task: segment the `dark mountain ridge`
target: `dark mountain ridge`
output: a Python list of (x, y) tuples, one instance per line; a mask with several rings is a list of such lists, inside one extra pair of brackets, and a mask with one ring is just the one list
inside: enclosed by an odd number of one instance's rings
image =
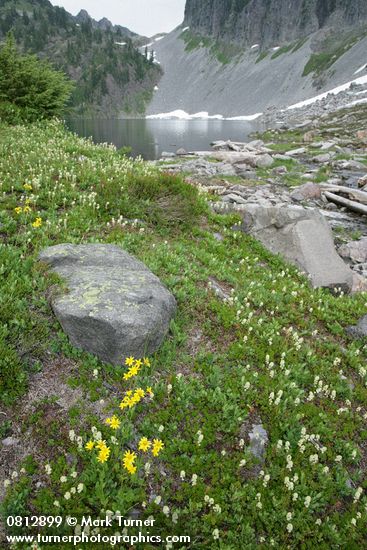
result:
[(196, 0), (187, 0), (186, 4), (184, 25), (189, 26), (191, 31), (203, 35), (212, 37), (217, 40), (236, 43), (249, 46), (256, 43), (265, 48), (305, 37), (314, 32), (326, 27), (343, 28), (354, 26), (367, 21), (367, 0)]

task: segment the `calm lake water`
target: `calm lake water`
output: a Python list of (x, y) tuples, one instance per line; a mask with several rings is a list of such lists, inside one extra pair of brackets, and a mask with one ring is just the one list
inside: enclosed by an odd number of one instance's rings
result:
[(174, 152), (179, 148), (183, 148), (187, 151), (200, 150), (210, 150), (210, 142), (220, 140), (246, 141), (250, 140), (250, 133), (262, 130), (260, 123), (243, 121), (199, 120), (171, 120), (119, 119), (109, 120), (87, 119), (73, 119), (67, 121), (68, 127), (82, 137), (91, 137), (95, 143), (112, 143), (119, 148), (125, 146), (131, 146), (133, 156), (141, 155), (144, 159), (151, 160), (160, 158), (162, 151)]

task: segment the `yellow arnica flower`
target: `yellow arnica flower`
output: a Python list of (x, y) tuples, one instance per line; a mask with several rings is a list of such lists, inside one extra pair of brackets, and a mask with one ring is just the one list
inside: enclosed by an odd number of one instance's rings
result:
[(23, 187), (25, 190), (32, 190), (32, 185), (28, 184), (24, 184)]
[(147, 393), (151, 396), (153, 396), (154, 395), (151, 387), (147, 387), (146, 390)]
[(139, 396), (140, 398), (144, 398), (145, 394), (145, 391), (141, 388), (137, 388), (135, 392), (135, 395)]
[(32, 225), (34, 228), (38, 228), (42, 226), (42, 219), (43, 218), (37, 217), (35, 221), (32, 224)]
[(125, 409), (125, 408), (129, 407), (129, 403), (130, 401), (128, 397), (125, 397), (121, 402), (119, 406), (121, 410)]
[(27, 213), (31, 212), (31, 208), (27, 205), (28, 206), (25, 206), (23, 210), (25, 212), (23, 213)]
[(101, 440), (96, 443), (96, 448), (100, 450), (101, 450), (105, 448), (107, 448), (106, 442), (105, 440)]
[(131, 464), (127, 464), (125, 467), (125, 468), (128, 472), (128, 473), (132, 475), (136, 473), (137, 469), (137, 467), (135, 465)]
[(17, 206), (19, 207), (14, 208), (14, 210), (16, 214), (20, 214), (22, 211), (22, 207), (21, 207)]
[(136, 360), (135, 363), (135, 368), (136, 366), (139, 370), (142, 365), (142, 361), (139, 359), (140, 360)]
[(108, 447), (103, 447), (99, 452), (97, 458), (98, 462), (101, 462), (101, 464), (104, 464), (104, 462), (107, 462), (109, 455), (110, 457), (111, 451)]
[(126, 358), (125, 363), (125, 365), (130, 366), (132, 366), (133, 365), (135, 360), (133, 356)]
[(144, 452), (147, 452), (151, 445), (151, 442), (145, 437), (144, 437), (140, 440), (139, 444), (138, 449)]
[(131, 475), (135, 473), (137, 468), (136, 468), (135, 464), (134, 464), (137, 457), (136, 453), (129, 451), (124, 452), (123, 465), (124, 467)]
[(110, 454), (110, 449), (107, 447), (105, 447), (100, 450), (98, 455), (97, 457), (97, 461), (101, 463), (105, 463), (108, 459)]
[(154, 439), (153, 441), (152, 454), (157, 457), (164, 446), (164, 445), (162, 441), (157, 439)]
[(94, 441), (91, 440), (87, 442), (85, 446), (86, 450), (90, 451), (94, 448), (95, 444)]
[(144, 358), (143, 362), (145, 366), (150, 367), (151, 365), (150, 360), (148, 358)]
[(120, 427), (121, 423), (119, 419), (114, 415), (110, 418), (107, 418), (105, 422), (113, 429), (116, 430)]
[(132, 475), (136, 472), (137, 469), (134, 463), (137, 457), (136, 453), (130, 451), (126, 451), (124, 454), (123, 463), (124, 468)]

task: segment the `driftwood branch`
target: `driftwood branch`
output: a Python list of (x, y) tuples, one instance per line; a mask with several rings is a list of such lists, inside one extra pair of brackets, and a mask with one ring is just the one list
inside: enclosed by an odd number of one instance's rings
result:
[(333, 193), (327, 191), (323, 194), (328, 200), (338, 205), (344, 206), (350, 210), (360, 214), (367, 215), (367, 205), (361, 204), (359, 202), (353, 201), (337, 195)]
[(325, 191), (338, 194), (340, 193), (347, 194), (349, 197), (354, 199), (354, 200), (363, 204), (367, 204), (367, 192), (362, 191), (357, 189), (341, 186), (322, 184), (321, 187), (322, 191)]

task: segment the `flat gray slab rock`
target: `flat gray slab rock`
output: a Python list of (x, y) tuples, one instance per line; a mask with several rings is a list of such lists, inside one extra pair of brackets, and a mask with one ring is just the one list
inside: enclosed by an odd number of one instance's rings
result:
[(337, 253), (335, 249), (331, 230), (325, 218), (316, 210), (303, 208), (299, 206), (261, 206), (254, 204), (249, 204), (242, 208), (243, 218), (242, 230), (250, 234), (262, 243), (270, 252), (277, 253), (309, 275), (313, 287), (340, 288), (348, 293), (351, 289), (353, 282), (353, 272), (343, 261)]
[(62, 244), (44, 249), (38, 258), (47, 264), (66, 281), (69, 292), (54, 299), (52, 303), (53, 310), (73, 345), (98, 356), (102, 361), (116, 365), (122, 363), (128, 355), (140, 358), (157, 350), (168, 331), (170, 322), (175, 313), (176, 307), (175, 299), (154, 274), (141, 262), (115, 245), (94, 244), (80, 245)]

